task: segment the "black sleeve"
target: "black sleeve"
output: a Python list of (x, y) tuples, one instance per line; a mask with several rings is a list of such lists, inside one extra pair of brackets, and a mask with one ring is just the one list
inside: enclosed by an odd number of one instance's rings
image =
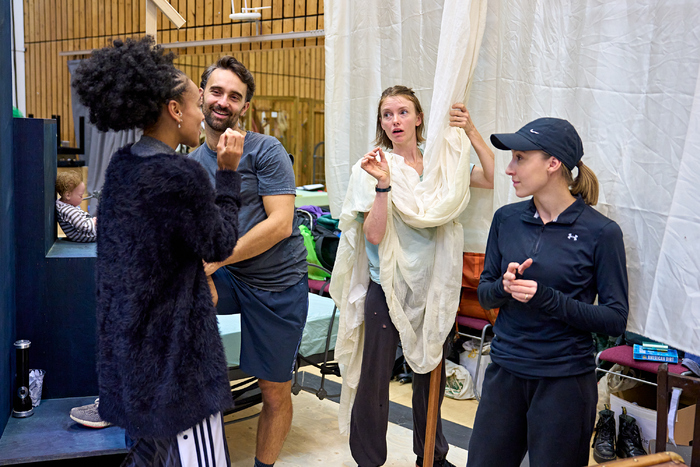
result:
[(180, 217), (185, 220), (181, 233), (185, 241), (204, 261), (211, 262), (222, 261), (231, 255), (239, 237), (238, 228), (238, 214), (240, 206), (240, 196), (241, 176), (237, 171), (225, 170), (217, 170), (216, 175), (216, 191), (212, 186), (208, 175), (197, 161), (188, 161), (192, 181), (186, 187), (187, 212)]
[(479, 301), (482, 307), (486, 309), (498, 308), (507, 303), (511, 296), (503, 290), (503, 273), (506, 271), (501, 271), (502, 256), (499, 248), (498, 241), (500, 222), (500, 217), (498, 211), (495, 215), (491, 225), (485, 255), (484, 267), (477, 290)]
[(628, 313), (628, 283), (625, 253), (622, 232), (616, 223), (610, 222), (602, 230), (600, 237), (596, 243), (594, 252), (595, 270), (595, 277), (598, 294), (598, 305), (584, 303), (567, 296), (552, 288), (538, 284), (538, 290), (529, 302), (530, 306), (539, 308), (543, 311), (559, 318), (565, 322), (581, 330), (593, 332), (599, 332), (612, 336), (619, 336), (625, 331)]

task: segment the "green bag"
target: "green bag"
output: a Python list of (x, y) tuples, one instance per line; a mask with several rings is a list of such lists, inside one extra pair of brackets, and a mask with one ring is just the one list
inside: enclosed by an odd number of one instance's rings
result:
[[(315, 242), (313, 235), (306, 225), (299, 225), (299, 228), (304, 240), (304, 244), (307, 250), (307, 262), (321, 266), (316, 253)], [(309, 267), (308, 270), (309, 279), (323, 281), (331, 275), (317, 268)]]

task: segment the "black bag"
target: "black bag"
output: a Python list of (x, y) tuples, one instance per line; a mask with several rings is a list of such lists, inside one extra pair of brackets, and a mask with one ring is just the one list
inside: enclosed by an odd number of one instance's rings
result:
[(329, 229), (317, 222), (311, 231), (314, 238), (315, 250), (318, 259), (322, 266), (332, 271), (334, 265), (339, 242), (339, 238), (335, 231)]

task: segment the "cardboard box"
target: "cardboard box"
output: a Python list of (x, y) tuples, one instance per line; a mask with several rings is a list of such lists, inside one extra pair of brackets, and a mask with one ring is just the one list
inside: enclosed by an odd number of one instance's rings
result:
[[(627, 414), (635, 418), (640, 429), (640, 433), (644, 447), (649, 453), (649, 441), (656, 439), (656, 422), (657, 418), (656, 405), (656, 389), (648, 384), (610, 395), (610, 402), (611, 408), (615, 413), (616, 430), (619, 430), (619, 416), (622, 412), (622, 407), (626, 408)], [(692, 442), (696, 405), (687, 407), (679, 408), (676, 415), (675, 434), (676, 444), (687, 446)]]

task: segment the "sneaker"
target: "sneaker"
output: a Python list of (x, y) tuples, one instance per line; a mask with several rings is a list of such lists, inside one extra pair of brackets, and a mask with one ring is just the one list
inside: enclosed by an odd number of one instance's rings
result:
[[(441, 459), (443, 460), (434, 460), (433, 462), (433, 466), (436, 467), (456, 467), (455, 465), (451, 463), (446, 459)], [(419, 467), (423, 467), (423, 458), (421, 457), (417, 457), (416, 461), (416, 465)]]
[(619, 417), (619, 430), (617, 444), (617, 456), (620, 458), (627, 458), (639, 456), (647, 454), (643, 447), (640, 432), (635, 418), (626, 414), (626, 408), (622, 407), (622, 413)]
[(600, 464), (616, 460), (615, 437), (615, 427), (614, 413), (606, 403), (604, 410), (599, 412), (599, 418), (595, 428), (595, 435), (593, 441), (593, 456), (596, 462)]
[(71, 419), (78, 423), (91, 428), (102, 428), (110, 426), (111, 423), (102, 420), (98, 412), (99, 398), (97, 398), (93, 404), (72, 408), (70, 414)]

